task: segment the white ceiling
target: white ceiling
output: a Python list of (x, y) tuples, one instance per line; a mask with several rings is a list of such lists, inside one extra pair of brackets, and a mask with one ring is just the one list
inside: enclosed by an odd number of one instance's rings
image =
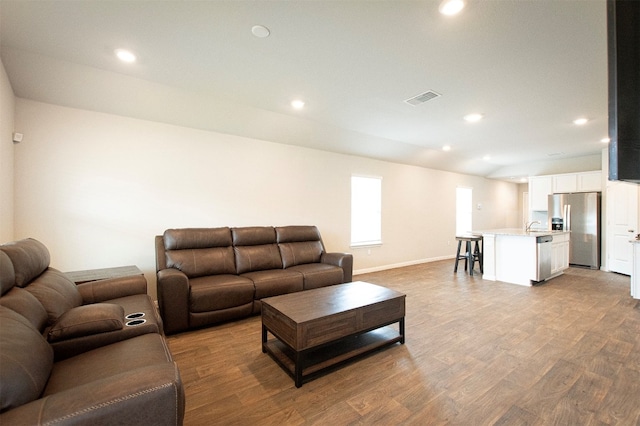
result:
[[(432, 168), (497, 178), (531, 174), (532, 164), (553, 160), (586, 161), (606, 147), (599, 141), (607, 135), (606, 0), (468, 0), (466, 9), (455, 18), (438, 14), (438, 1), (292, 1), (65, 1), (35, 2), (0, 0), (0, 55), (16, 96), (61, 105), (104, 112)], [(416, 107), (403, 101), (430, 89), (443, 95)], [(132, 49), (139, 60), (130, 66), (114, 59), (114, 49)], [(257, 38), (250, 33), (253, 25), (265, 25), (272, 32), (268, 38)], [(472, 112), (484, 113), (486, 119), (474, 125), (461, 118)], [(293, 111), (289, 102), (298, 97), (307, 103), (303, 111)], [(584, 127), (575, 126), (572, 121), (582, 115), (590, 120)], [(448, 153), (441, 150), (443, 144), (453, 147)]]

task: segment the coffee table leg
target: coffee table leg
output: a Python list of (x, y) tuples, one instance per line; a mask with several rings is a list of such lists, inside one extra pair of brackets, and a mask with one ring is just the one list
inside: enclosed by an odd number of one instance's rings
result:
[(267, 331), (267, 329), (265, 325), (262, 325), (262, 353), (266, 353)]
[(399, 330), (401, 337), (400, 343), (403, 344), (405, 343), (405, 319), (404, 317), (400, 320), (399, 325)]
[(296, 351), (295, 358), (295, 370), (294, 374), (295, 376), (295, 384), (298, 389), (302, 386), (302, 354), (298, 351)]

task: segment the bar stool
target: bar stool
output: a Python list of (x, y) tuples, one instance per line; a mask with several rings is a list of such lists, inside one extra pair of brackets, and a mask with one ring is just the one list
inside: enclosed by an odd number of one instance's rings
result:
[[(469, 274), (473, 276), (474, 261), (478, 261), (481, 273), (483, 273), (483, 266), (482, 251), (479, 244), (482, 242), (482, 235), (467, 234), (465, 235), (457, 236), (455, 237), (458, 242), (457, 251), (454, 269), (454, 272), (457, 272), (459, 260), (465, 260), (465, 271), (469, 268)], [(463, 240), (465, 243), (466, 250), (464, 254), (461, 254), (461, 248)], [(472, 243), (476, 244), (472, 251)]]

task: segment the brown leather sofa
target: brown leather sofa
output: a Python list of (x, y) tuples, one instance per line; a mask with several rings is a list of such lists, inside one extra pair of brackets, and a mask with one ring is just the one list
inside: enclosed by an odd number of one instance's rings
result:
[(156, 248), (157, 292), (160, 311), (167, 333), (173, 333), (244, 317), (260, 312), (260, 302), (262, 298), (352, 281), (353, 258), (349, 253), (327, 253), (318, 230), (316, 226), (287, 226), (282, 227), (237, 227), (169, 229), (155, 238)]
[(162, 424), (171, 425), (182, 424), (184, 413), (184, 392), (179, 373), (167, 347), (159, 314), (147, 292), (146, 279), (142, 276), (97, 281), (76, 285), (61, 272), (49, 266), (50, 256), (46, 247), (33, 238), (0, 245), (0, 424)]

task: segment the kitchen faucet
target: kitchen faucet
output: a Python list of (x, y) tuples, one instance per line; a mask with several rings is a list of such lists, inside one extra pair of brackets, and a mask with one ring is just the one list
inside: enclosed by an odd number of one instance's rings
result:
[(540, 224), (541, 222), (537, 220), (531, 222), (526, 225), (525, 232), (530, 232), (530, 229), (533, 224)]

